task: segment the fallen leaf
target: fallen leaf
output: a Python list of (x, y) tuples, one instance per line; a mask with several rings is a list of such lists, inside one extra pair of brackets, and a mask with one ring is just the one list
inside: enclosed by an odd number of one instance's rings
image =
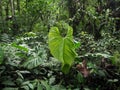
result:
[(90, 73), (91, 72), (87, 69), (87, 65), (86, 60), (83, 60), (82, 64), (80, 64), (76, 65), (77, 70), (82, 73), (84, 77), (88, 77)]

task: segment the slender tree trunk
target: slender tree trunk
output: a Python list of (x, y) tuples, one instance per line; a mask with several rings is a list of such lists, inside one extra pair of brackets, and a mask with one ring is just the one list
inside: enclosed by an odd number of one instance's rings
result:
[[(1, 0), (0, 1), (0, 26), (1, 28), (0, 29), (2, 29), (2, 4)], [(1, 32), (1, 31), (0, 30), (0, 32)]]
[(14, 6), (14, 0), (10, 0), (10, 4), (12, 17), (14, 17), (15, 13)]
[(6, 27), (9, 28), (8, 21), (10, 19), (9, 14), (9, 2), (6, 2), (6, 6), (5, 10), (6, 16), (5, 17)]
[[(29, 24), (28, 13), (27, 11), (25, 14), (25, 22), (27, 29), (26, 31), (29, 29), (28, 22)], [(28, 0), (26, 0), (26, 11), (28, 8)]]
[(0, 0), (0, 25), (1, 29), (0, 27), (1, 31), (0, 32), (4, 32), (4, 22), (3, 15), (2, 11), (3, 13), (2, 1), (3, 0)]
[(0, 16), (2, 16), (2, 0), (0, 0)]
[(7, 4), (5, 11), (6, 13), (6, 18), (8, 18), (9, 14), (9, 5), (8, 7), (9, 3), (6, 2)]

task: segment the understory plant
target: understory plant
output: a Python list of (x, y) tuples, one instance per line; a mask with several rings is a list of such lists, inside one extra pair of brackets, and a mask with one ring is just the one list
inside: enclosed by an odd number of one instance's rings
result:
[[(62, 63), (62, 72), (66, 74), (69, 72), (70, 68), (71, 67), (73, 63), (75, 58), (77, 55), (75, 51), (75, 45), (73, 37), (73, 31), (72, 26), (71, 28), (68, 24), (64, 23), (64, 28), (62, 27), (58, 28), (60, 27), (51, 27), (48, 37), (48, 42), (50, 51), (52, 55)], [(62, 30), (61, 32), (59, 31)], [(68, 33), (65, 33), (66, 32)]]

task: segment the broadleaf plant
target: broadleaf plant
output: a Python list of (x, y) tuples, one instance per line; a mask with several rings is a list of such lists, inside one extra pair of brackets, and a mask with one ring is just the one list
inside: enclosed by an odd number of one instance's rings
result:
[(67, 32), (66, 36), (62, 36), (58, 27), (52, 27), (50, 30), (48, 37), (48, 42), (50, 51), (52, 55), (62, 63), (62, 72), (66, 74), (69, 72), (70, 68), (73, 63), (76, 56), (77, 55), (75, 51), (75, 46), (73, 38), (73, 34), (72, 36), (73, 32), (72, 27), (71, 28), (68, 24), (67, 26)]

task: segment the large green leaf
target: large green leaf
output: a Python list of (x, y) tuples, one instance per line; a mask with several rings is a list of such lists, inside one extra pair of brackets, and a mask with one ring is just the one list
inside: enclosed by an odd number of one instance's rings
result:
[(4, 55), (2, 48), (0, 48), (0, 64), (2, 64)]
[(68, 73), (71, 66), (76, 56), (75, 49), (75, 47), (72, 34), (73, 34), (73, 31), (71, 27), (69, 25), (68, 28), (66, 36), (64, 37), (61, 36), (58, 28), (56, 27), (52, 27), (50, 30), (48, 37), (48, 42), (50, 51), (52, 55), (60, 61), (62, 62), (62, 71), (66, 74)]

